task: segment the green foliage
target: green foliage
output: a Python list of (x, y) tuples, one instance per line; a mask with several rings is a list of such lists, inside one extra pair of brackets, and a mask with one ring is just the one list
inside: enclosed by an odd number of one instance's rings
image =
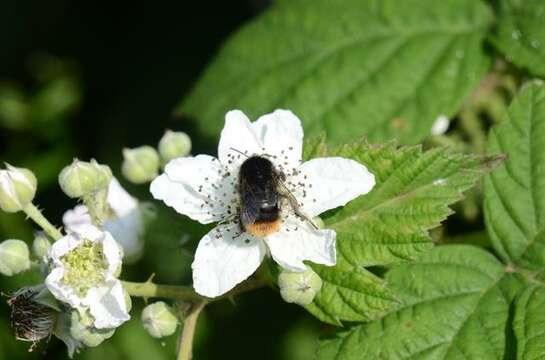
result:
[[(410, 359), (451, 359), (470, 358), (486, 360), (491, 359), (503, 359), (505, 354), (505, 329), (508, 322), (509, 304), (511, 300), (508, 291), (504, 291), (502, 283), (509, 280), (509, 276), (500, 262), (488, 253), (475, 247), (460, 245), (450, 245), (435, 248), (416, 262), (403, 264), (396, 267), (387, 274), (386, 279), (392, 287), (398, 291), (403, 304), (380, 320), (354, 327), (321, 343), (317, 359)], [(516, 284), (509, 284), (510, 288)]]
[(545, 287), (541, 286), (530, 286), (521, 293), (516, 303), (514, 319), (514, 329), (517, 341), (517, 359), (521, 360), (526, 359), (542, 359), (545, 354), (545, 333), (543, 329), (543, 324), (545, 324), (545, 291)]
[[(505, 165), (488, 176), (485, 181), (485, 212), (487, 229), (493, 246), (505, 263), (501, 262), (485, 251), (474, 247), (455, 245), (437, 247), (411, 263), (399, 264), (388, 271), (385, 278), (391, 290), (398, 298), (400, 304), (381, 318), (365, 324), (356, 325), (321, 343), (318, 359), (349, 359), (370, 358), (401, 359), (411, 358), (456, 359), (461, 357), (484, 359), (541, 359), (545, 354), (542, 310), (545, 303), (544, 262), (545, 218), (543, 213), (545, 184), (542, 173), (545, 169), (545, 86), (540, 82), (534, 82), (525, 86), (518, 97), (513, 101), (503, 122), (490, 133), (488, 148), (490, 153), (505, 152), (508, 156)], [(339, 241), (339, 253), (357, 254), (353, 247), (344, 253), (341, 249), (344, 245), (342, 236)], [(347, 211), (359, 201), (373, 202), (364, 198), (342, 210)], [(333, 223), (341, 212), (326, 220)], [(388, 229), (394, 226), (382, 219)], [(421, 170), (417, 173), (422, 177), (425, 172)]]
[[(454, 154), (443, 148), (436, 148), (423, 153), (420, 147), (397, 147), (392, 143), (379, 146), (369, 145), (366, 141), (344, 146), (332, 151), (328, 155), (350, 158), (365, 164), (375, 176), (377, 184), (370, 193), (355, 200), (343, 208), (323, 218), (326, 226), (337, 231), (337, 265), (333, 268), (313, 265), (314, 270), (323, 278), (324, 285), (312, 304), (306, 308), (323, 321), (339, 325), (340, 320), (353, 321), (365, 321), (379, 317), (397, 303), (394, 295), (385, 286), (381, 280), (364, 269), (369, 266), (388, 265), (414, 259), (421, 253), (430, 249), (432, 245), (428, 230), (438, 226), (451, 212), (448, 206), (461, 198), (461, 193), (470, 187), (486, 172), (492, 169), (502, 158), (497, 156), (486, 157)], [(326, 153), (325, 146), (311, 140), (310, 147), (322, 155)], [(312, 152), (307, 152), (306, 156), (312, 156)]]
[(497, 31), (492, 37), (492, 41), (497, 48), (506, 56), (508, 60), (519, 66), (528, 69), (533, 75), (545, 76), (545, 63), (543, 59), (545, 56), (545, 3), (541, 0), (501, 0), (498, 20)]
[(473, 87), (478, 84), (488, 67), (489, 61), (482, 48), (482, 40), (492, 19), (491, 12), (481, 1), (469, 0), (388, 0), (384, 1), (364, 0), (331, 1), (327, 0), (299, 0), (281, 2), (240, 30), (227, 42), (191, 93), (178, 108), (179, 113), (195, 117), (202, 131), (209, 135), (217, 135), (222, 126), (224, 113), (238, 107), (253, 118), (277, 108), (289, 108), (302, 118), (307, 135), (326, 130), (329, 142), (340, 143), (364, 132), (373, 142), (396, 138), (405, 143), (417, 142), (430, 133), (431, 125), (439, 115), (453, 116)]
[(508, 154), (508, 158), (504, 166), (487, 177), (484, 184), (485, 200), (484, 206), (487, 228), (494, 248), (504, 261), (529, 270), (543, 270), (545, 266), (545, 85), (535, 82), (526, 86), (509, 108), (503, 123), (492, 131), (489, 137), (488, 151), (492, 153), (502, 152)]

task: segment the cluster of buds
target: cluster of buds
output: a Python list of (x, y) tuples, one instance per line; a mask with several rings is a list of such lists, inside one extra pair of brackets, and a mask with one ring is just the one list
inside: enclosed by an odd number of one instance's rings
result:
[(135, 184), (141, 184), (149, 182), (157, 177), (161, 166), (176, 158), (188, 156), (191, 150), (191, 139), (186, 133), (167, 130), (158, 143), (157, 150), (151, 146), (145, 145), (131, 149), (127, 148), (123, 150), (123, 156), (122, 173), (126, 179)]
[[(38, 270), (44, 277), (43, 284), (23, 288), (10, 295), (7, 302), (11, 309), (11, 322), (17, 339), (32, 342), (31, 350), (36, 343), (53, 335), (60, 339), (67, 345), (70, 356), (84, 347), (95, 347), (114, 334), (115, 329), (130, 318), (131, 299), (118, 278), (121, 272), (122, 260), (135, 260), (141, 255), (143, 248), (142, 235), (149, 211), (144, 211), (138, 200), (131, 196), (116, 180), (108, 166), (100, 164), (95, 160), (83, 161), (76, 159), (61, 171), (58, 178), (61, 189), (67, 196), (83, 203), (66, 212), (63, 217), (65, 233), (53, 226), (33, 204), (37, 188), (37, 179), (30, 170), (9, 165), (0, 170), (0, 209), (6, 212), (24, 212), (45, 231), (37, 232), (30, 247), (23, 240), (9, 239), (0, 243), (0, 273), (5, 276), (12, 276), (30, 270)], [(158, 150), (148, 146), (123, 150), (124, 158), (122, 172), (131, 182), (142, 183), (153, 180), (162, 165), (174, 158), (188, 155), (192, 143), (186, 133), (167, 131), (158, 145)], [(142, 313), (142, 326), (154, 337), (172, 336), (179, 322), (173, 310), (165, 302), (157, 302), (147, 306)]]
[[(109, 167), (94, 160), (82, 161), (76, 159), (61, 171), (58, 178), (61, 189), (69, 197), (83, 202), (63, 215), (64, 233), (49, 223), (33, 203), (38, 182), (32, 171), (7, 165), (5, 170), (0, 170), (0, 208), (7, 212), (24, 212), (44, 230), (34, 236), (31, 250), (23, 240), (11, 239), (0, 242), (0, 273), (9, 276), (37, 268), (45, 278), (43, 284), (19, 290), (9, 297), (8, 303), (12, 311), (12, 324), (17, 338), (34, 343), (53, 335), (65, 342), (71, 355), (84, 347), (95, 347), (114, 335), (115, 329), (130, 319), (131, 299), (119, 278), (124, 261), (137, 259), (143, 250), (142, 236), (145, 222), (143, 209), (138, 201), (122, 188)], [(143, 184), (156, 179), (162, 166), (167, 169), (178, 161), (193, 160), (194, 158), (178, 159), (190, 155), (191, 141), (186, 133), (166, 131), (156, 148), (147, 145), (123, 150), (122, 174), (132, 183)], [(273, 243), (267, 245), (282, 258), (278, 284), (281, 296), (287, 302), (305, 306), (312, 303), (322, 286), (322, 280), (310, 267), (306, 267), (302, 260), (314, 260), (312, 251), (292, 257), (284, 248)], [(142, 325), (152, 337), (159, 338), (174, 334), (180, 321), (173, 308), (160, 300), (146, 306), (142, 313)], [(326, 251), (317, 262), (330, 265), (335, 263), (333, 232), (311, 232), (307, 233), (324, 242)], [(324, 223), (316, 217), (312, 223), (322, 229)], [(220, 280), (210, 282), (216, 288)], [(186, 205), (190, 203), (184, 199), (180, 203)], [(165, 191), (169, 195), (180, 192)], [(162, 174), (159, 182), (166, 179)], [(206, 296), (197, 289), (197, 293)]]

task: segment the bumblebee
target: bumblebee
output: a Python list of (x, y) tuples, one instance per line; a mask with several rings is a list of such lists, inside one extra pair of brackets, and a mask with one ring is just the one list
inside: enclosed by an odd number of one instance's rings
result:
[(272, 162), (268, 159), (262, 156), (258, 156), (254, 155), (246, 159), (242, 164), (239, 171), (239, 183), (240, 205), (239, 221), (243, 230), (257, 237), (265, 237), (274, 233), (280, 229), (281, 221), (281, 210), (282, 203), (288, 203), (293, 209), (296, 215), (308, 221), (316, 228), (316, 225), (300, 212), (295, 198), (283, 183), (284, 175), (276, 170)]

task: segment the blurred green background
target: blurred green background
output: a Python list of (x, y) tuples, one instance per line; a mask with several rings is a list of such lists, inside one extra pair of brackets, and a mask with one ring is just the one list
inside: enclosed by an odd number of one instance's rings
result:
[[(57, 172), (75, 157), (87, 160), (92, 157), (111, 166), (118, 176), (122, 148), (157, 143), (166, 128), (188, 132), (194, 142), (193, 153), (214, 153), (217, 139), (208, 139), (198, 133), (196, 124), (190, 119), (174, 115), (172, 110), (192, 85), (225, 38), (245, 21), (253, 17), (269, 5), (267, 0), (138, 3), (106, 2), (77, 2), (65, 0), (38, 1), (34, 0), (1, 0), (0, 8), (0, 161), (32, 169), (40, 179), (37, 201), (49, 219), (59, 225), (63, 212), (76, 204), (61, 193), (56, 181)], [(198, 359), (236, 358), (241, 359), (306, 359), (312, 356), (319, 323), (299, 308), (283, 303), (276, 293), (266, 289), (241, 296), (233, 303), (225, 301), (209, 306), (199, 323), (194, 357)], [(158, 209), (159, 220), (148, 230), (145, 257), (136, 265), (125, 266), (123, 278), (142, 282), (155, 272), (157, 282), (186, 284), (190, 279), (191, 251), (205, 230), (165, 209)], [(75, 357), (86, 359), (172, 359), (175, 355), (176, 335), (161, 341), (148, 336), (138, 322), (143, 301), (134, 300), (133, 319), (118, 330), (113, 338), (97, 348), (86, 350)], [(28, 353), (29, 344), (15, 341), (9, 327), (9, 308), (3, 300), (0, 306), (0, 359), (62, 359), (67, 357), (64, 345), (55, 339)], [(19, 238), (31, 243), (35, 227), (20, 214), (0, 214), (0, 239)], [(25, 274), (10, 278), (0, 277), (0, 290), (6, 293), (41, 280), (38, 274)], [(141, 199), (150, 200), (146, 186), (130, 186), (125, 182), (127, 189)]]

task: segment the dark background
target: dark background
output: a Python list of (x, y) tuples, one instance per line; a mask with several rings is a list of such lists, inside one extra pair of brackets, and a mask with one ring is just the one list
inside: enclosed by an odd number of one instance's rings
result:
[[(0, 161), (28, 167), (37, 173), (39, 181), (37, 201), (51, 221), (60, 224), (62, 213), (75, 204), (62, 194), (56, 182), (56, 174), (75, 157), (86, 160), (92, 157), (111, 166), (118, 175), (122, 148), (157, 143), (166, 128), (188, 132), (193, 140), (193, 153), (214, 153), (217, 139), (205, 139), (196, 132), (194, 120), (175, 115), (172, 110), (188, 91), (226, 38), (242, 24), (263, 11), (269, 5), (267, 0), (225, 1), (129, 2), (83, 2), (63, 0), (0, 0), (0, 86), (17, 89), (29, 103), (55, 81), (66, 76), (74, 86), (60, 93), (61, 99), (74, 96), (73, 106), (48, 116), (49, 105), (37, 106), (20, 127), (0, 122)], [(235, 358), (240, 359), (303, 359), (311, 357), (319, 324), (298, 307), (283, 303), (276, 292), (265, 289), (238, 297), (235, 304), (225, 301), (210, 306), (200, 321), (196, 340), (195, 359)], [(191, 234), (189, 243), (182, 246), (158, 235), (147, 240), (145, 258), (137, 265), (128, 265), (124, 271), (124, 278), (141, 281), (156, 271), (158, 281), (176, 283), (189, 282), (189, 251), (204, 230), (200, 228)], [(161, 340), (151, 339), (138, 323), (143, 301), (135, 299), (132, 321), (119, 329), (111, 340), (97, 348), (85, 350), (78, 358), (111, 358), (172, 359), (175, 355), (176, 336)], [(14, 341), (9, 328), (9, 309), (3, 300), (0, 306), (0, 359), (45, 358), (66, 358), (64, 345), (56, 339), (40, 346), (32, 353), (27, 352), (28, 344)], [(0, 214), (0, 239), (19, 238), (31, 243), (33, 227), (21, 214)], [(5, 293), (41, 280), (38, 274), (25, 274), (10, 278), (0, 277), (0, 289)], [(161, 210), (158, 215), (172, 221), (172, 227), (197, 227), (178, 219), (170, 210)], [(148, 200), (147, 186), (131, 186), (124, 182), (130, 192)], [(169, 221), (163, 221), (162, 227), (169, 227)]]

